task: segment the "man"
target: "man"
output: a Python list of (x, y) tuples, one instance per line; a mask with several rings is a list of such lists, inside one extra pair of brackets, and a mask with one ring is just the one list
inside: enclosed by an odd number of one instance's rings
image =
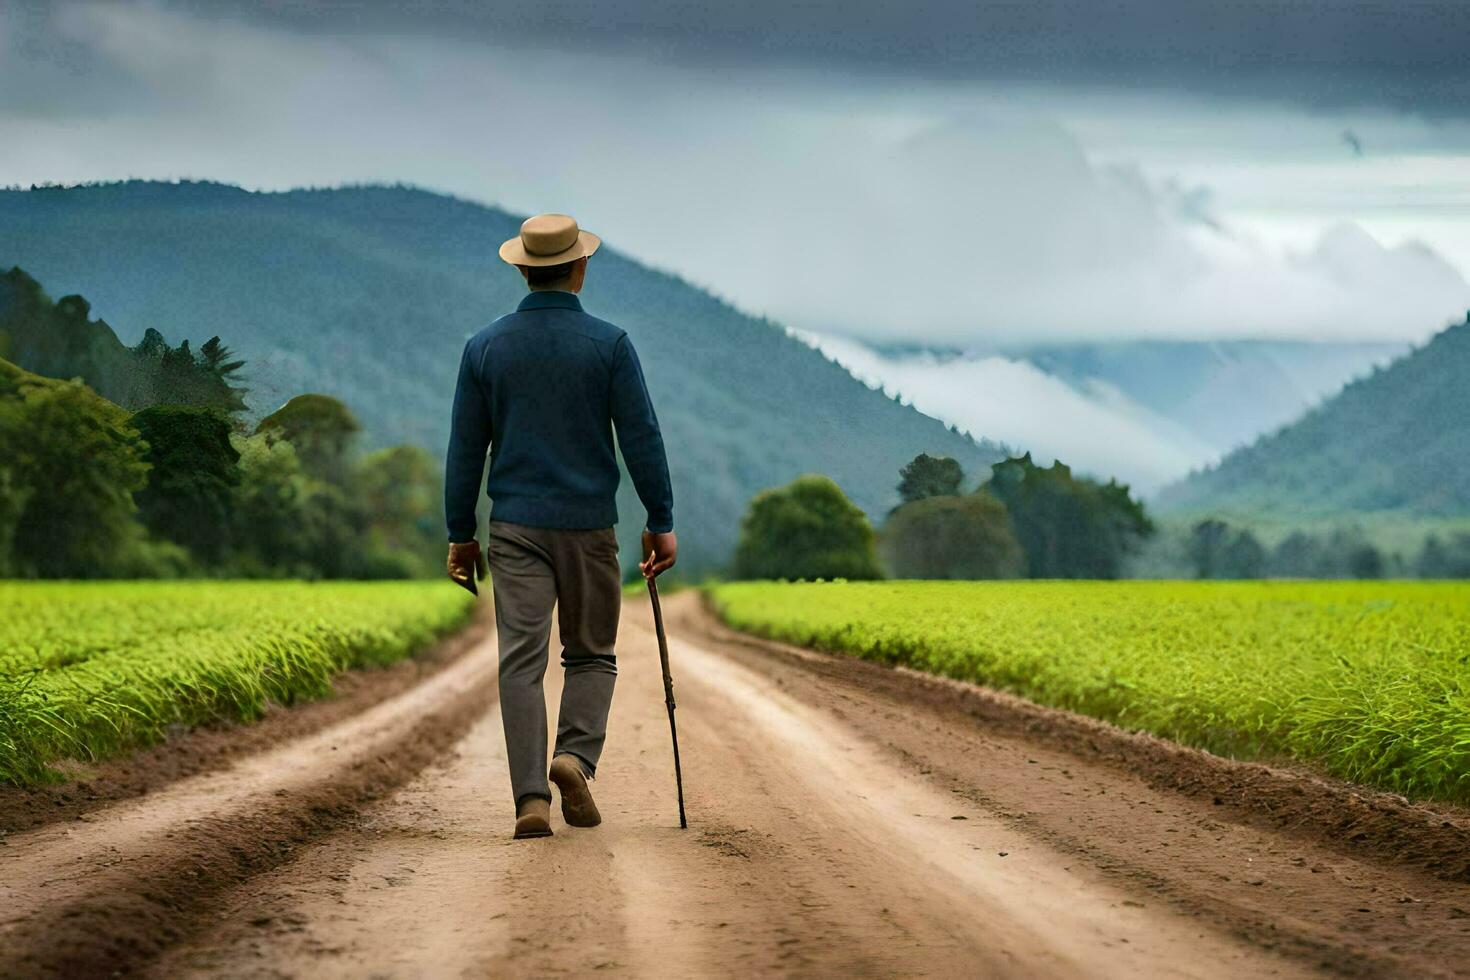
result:
[(619, 478), (613, 431), (647, 515), (640, 570), (650, 578), (674, 566), (678, 549), (672, 521), (672, 493), (663, 443), (636, 352), (624, 330), (583, 312), (577, 296), (600, 240), (567, 215), (545, 214), (526, 219), (518, 236), (500, 246), (500, 258), (519, 269), (531, 290), (515, 311), (497, 320), (467, 341), (455, 393), (445, 481), (449, 576), (470, 591), (484, 574), (475, 508), (488, 447), (491, 451), (486, 492), (492, 502), (486, 550), (492, 581), (499, 646), (499, 691), (516, 811), (515, 838), (550, 836), (546, 705), (542, 692), (553, 606), (557, 607), (565, 680), (549, 777), (561, 793), (563, 819), (571, 826), (594, 827), (601, 819), (588, 786), (600, 758), (616, 672), (614, 649), (621, 600), (615, 498)]

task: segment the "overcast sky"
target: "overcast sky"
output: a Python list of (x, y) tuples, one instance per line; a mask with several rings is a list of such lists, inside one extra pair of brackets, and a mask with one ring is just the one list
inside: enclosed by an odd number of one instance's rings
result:
[(1470, 59), (1470, 3), (1300, 0), (1290, 3), (907, 2), (601, 2), (31, 4), (0, 5), (0, 183), (147, 177), (211, 177), (261, 189), (398, 179), (523, 211), (568, 210), (615, 246), (800, 328), (866, 339), (979, 347), (1073, 338), (1265, 336), (1422, 339), (1470, 305)]

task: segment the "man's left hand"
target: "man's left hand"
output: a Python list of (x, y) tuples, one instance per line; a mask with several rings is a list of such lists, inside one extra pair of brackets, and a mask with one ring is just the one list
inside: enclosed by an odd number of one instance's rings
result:
[(450, 543), (447, 564), (447, 572), (452, 581), (474, 594), (478, 594), (477, 580), (481, 581), (485, 579), (488, 573), (488, 565), (477, 540), (472, 540), (460, 543)]

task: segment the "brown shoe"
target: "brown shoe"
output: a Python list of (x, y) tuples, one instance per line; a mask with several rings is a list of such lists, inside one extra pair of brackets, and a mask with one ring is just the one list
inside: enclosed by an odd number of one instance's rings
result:
[(514, 835), (514, 839), (522, 839), (547, 837), (553, 834), (549, 821), (550, 813), (550, 801), (537, 796), (527, 796), (518, 807)]
[(567, 824), (574, 827), (594, 827), (601, 823), (601, 818), (588, 786), (588, 782), (580, 761), (576, 756), (565, 753), (555, 757), (550, 768), (549, 778), (560, 789), (563, 817)]

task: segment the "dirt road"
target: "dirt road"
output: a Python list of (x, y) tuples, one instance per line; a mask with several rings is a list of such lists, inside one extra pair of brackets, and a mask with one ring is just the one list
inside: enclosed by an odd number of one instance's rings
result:
[[(318, 734), (63, 825), (14, 834), (1, 852), (7, 873), (0, 889), (0, 974), (133, 966), (156, 976), (746, 976), (1140, 976), (1453, 975), (1470, 963), (1470, 887), (1454, 870), (1391, 860), (1302, 818), (1289, 831), (1226, 801), (1160, 786), (1157, 765), (1217, 767), (1198, 755), (1145, 744), (1132, 765), (1072, 727), (985, 694), (862, 664), (734, 640), (710, 622), (691, 595), (669, 602), (691, 829), (678, 830), (662, 694), (645, 603), (626, 607), (608, 752), (594, 786), (606, 823), (589, 831), (558, 827), (553, 839), (512, 843), (500, 722), (493, 705), (493, 637), (426, 683)], [(448, 731), (465, 734), (388, 796), (359, 805), (352, 789), (410, 744), (432, 745)], [(1468, 831), (1462, 810), (1406, 808), (1402, 821), (1434, 822), (1450, 842)], [(335, 816), (316, 829), (297, 825), (317, 799)], [(88, 944), (107, 929), (126, 935), (122, 943)]]

